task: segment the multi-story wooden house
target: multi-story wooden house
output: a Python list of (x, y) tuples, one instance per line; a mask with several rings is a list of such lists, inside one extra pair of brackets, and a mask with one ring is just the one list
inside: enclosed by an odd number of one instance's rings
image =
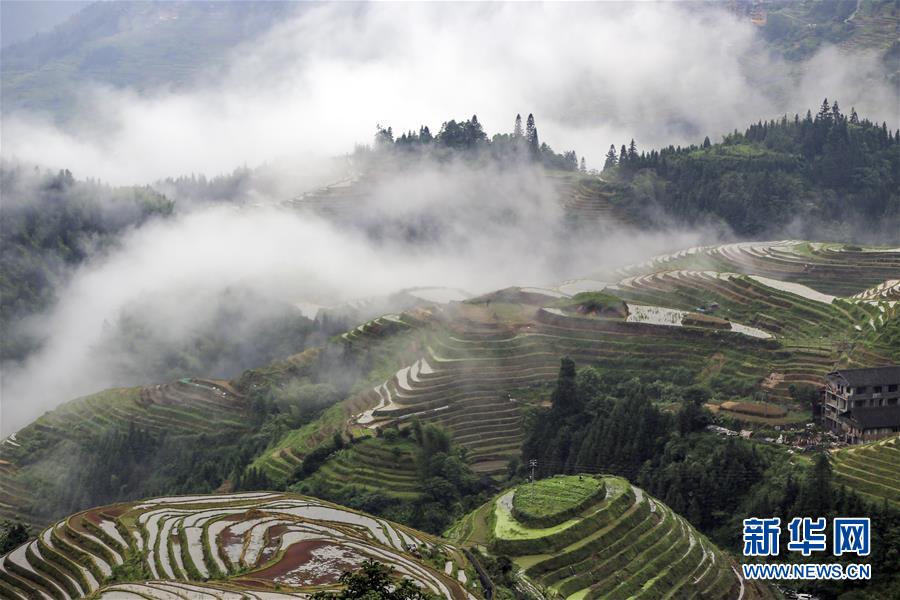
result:
[(839, 370), (828, 374), (823, 394), (822, 417), (825, 426), (851, 443), (856, 443), (874, 440), (900, 431), (900, 365), (883, 367)]

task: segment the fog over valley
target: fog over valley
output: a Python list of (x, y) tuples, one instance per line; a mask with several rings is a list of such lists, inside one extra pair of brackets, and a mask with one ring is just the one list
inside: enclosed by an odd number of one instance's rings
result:
[[(273, 348), (248, 350), (244, 328), (263, 327), (259, 301), (280, 318), (315, 317), (315, 309), (422, 286), (455, 288), (476, 294), (513, 285), (541, 285), (581, 276), (607, 277), (611, 269), (662, 252), (734, 236), (724, 223), (677, 223), (655, 213), (653, 231), (613, 223), (573, 232), (566, 224), (559, 187), (529, 165), (427, 161), (417, 168), (372, 177), (360, 171), (365, 154), (348, 157), (358, 144), (369, 144), (376, 124), (400, 133), (476, 114), (488, 133), (512, 131), (515, 111), (535, 113), (540, 137), (561, 152), (573, 147), (589, 168), (601, 168), (608, 145), (637, 139), (641, 149), (715, 139), (752, 119), (802, 111), (830, 93), (873, 118), (894, 117), (895, 96), (881, 77), (877, 56), (867, 53), (845, 54), (828, 45), (802, 63), (790, 63), (768, 51), (748, 21), (715, 7), (602, 3), (594, 5), (296, 5), (276, 9), (285, 15), (226, 52), (223, 62), (175, 85), (84, 78), (64, 89), (68, 96), (65, 112), (14, 104), (3, 112), (2, 150), (7, 172), (27, 172), (34, 165), (120, 186), (149, 185), (175, 203), (170, 215), (151, 216), (139, 227), (126, 220), (115, 236), (98, 245), (97, 232), (72, 241), (82, 258), (54, 266), (48, 298), (34, 314), (18, 313), (4, 357), (2, 430), (5, 435), (65, 400), (113, 385), (132, 385), (190, 374), (191, 365), (223, 378), (273, 359)], [(365, 191), (338, 215), (303, 209), (303, 196), (339, 182)], [(196, 347), (200, 339), (232, 349), (228, 359), (172, 360), (174, 349)], [(214, 323), (232, 310), (247, 323), (229, 335)], [(321, 333), (278, 348), (298, 351), (326, 335)], [(230, 292), (228, 311), (214, 310)], [(102, 201), (97, 211), (121, 210)]]

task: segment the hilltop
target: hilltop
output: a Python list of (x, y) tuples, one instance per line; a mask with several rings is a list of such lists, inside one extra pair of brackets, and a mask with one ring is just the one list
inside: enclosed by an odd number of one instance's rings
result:
[(462, 544), (477, 545), (486, 551), (481, 561), (491, 564), (500, 556), (510, 557), (514, 566), (506, 584), (544, 591), (550, 595), (577, 600), (588, 598), (768, 598), (773, 597), (767, 589), (750, 585), (739, 577), (728, 557), (666, 505), (620, 478), (573, 475), (555, 477), (516, 487), (501, 494), (465, 517), (447, 532), (447, 536)]
[(846, 113), (837, 102), (824, 99), (818, 110), (754, 123), (741, 132), (736, 129), (715, 144), (707, 136), (703, 143), (638, 152), (635, 142), (608, 150), (603, 173), (612, 202), (641, 213), (644, 220), (665, 225), (672, 220), (681, 223), (707, 222), (724, 224), (741, 236), (760, 236), (780, 232), (848, 241), (895, 242), (900, 224), (900, 131), (889, 131), (887, 123), (876, 124), (857, 114), (853, 107)]

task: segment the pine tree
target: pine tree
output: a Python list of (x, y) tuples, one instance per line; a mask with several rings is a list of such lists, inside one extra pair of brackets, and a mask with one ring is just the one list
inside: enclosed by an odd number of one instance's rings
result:
[(470, 147), (486, 140), (487, 136), (477, 118), (477, 115), (473, 115), (471, 119), (464, 125), (465, 133), (465, 146)]
[(842, 117), (837, 101), (835, 101), (832, 106), (832, 116), (835, 123), (839, 123), (841, 121)]
[(576, 370), (574, 361), (568, 357), (561, 358), (561, 364), (556, 389), (551, 397), (553, 411), (562, 415), (573, 414), (577, 410), (578, 404), (576, 385)]
[(606, 170), (612, 168), (616, 166), (618, 161), (615, 147), (612, 143), (605, 157), (605, 160), (603, 169)]
[(855, 125), (859, 125), (860, 123), (858, 115), (854, 107), (851, 107), (850, 122), (851, 124)]
[(832, 115), (831, 108), (827, 99), (825, 97), (819, 111), (816, 116), (816, 122), (821, 123), (830, 123), (832, 119)]
[(517, 138), (521, 138), (523, 136), (522, 121), (521, 114), (516, 114), (514, 129), (513, 133), (513, 137)]
[(587, 172), (585, 158), (581, 156), (580, 163), (580, 167), (579, 169), (581, 173), (585, 173)]
[(535, 123), (535, 119), (531, 113), (527, 116), (525, 137), (528, 146), (530, 155), (534, 158), (538, 158), (540, 151), (540, 146), (537, 129)]
[(704, 139), (702, 147), (705, 149), (707, 149), (711, 147), (711, 143), (709, 138), (707, 135)]
[(635, 141), (632, 139), (629, 145), (628, 150), (628, 157), (629, 163), (634, 163), (638, 158)]
[(625, 167), (628, 163), (628, 155), (627, 150), (625, 145), (623, 144), (621, 147), (619, 156), (618, 163), (620, 167)]

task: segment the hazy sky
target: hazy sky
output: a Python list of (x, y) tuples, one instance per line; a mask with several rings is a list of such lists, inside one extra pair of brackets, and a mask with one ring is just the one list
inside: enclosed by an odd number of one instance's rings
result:
[(221, 173), (243, 164), (256, 165), (277, 156), (299, 152), (338, 154), (352, 150), (355, 142), (370, 142), (376, 123), (406, 131), (427, 123), (435, 132), (444, 120), (477, 114), (488, 132), (510, 131), (515, 114), (534, 112), (541, 137), (559, 151), (574, 149), (597, 167), (609, 146), (635, 138), (641, 148), (714, 139), (754, 121), (819, 106), (823, 97), (837, 97), (846, 110), (854, 104), (862, 115), (895, 120), (897, 100), (882, 80), (875, 56), (845, 55), (828, 48), (805, 64), (788, 64), (767, 57), (750, 22), (698, 3), (409, 4), (385, 3), (366, 5), (336, 3), (311, 8), (277, 26), (261, 38), (234, 49), (225, 75), (178, 93), (164, 89), (142, 93), (85, 82), (76, 101), (85, 110), (68, 131), (55, 128), (46, 115), (8, 114), (2, 132), (3, 154), (121, 183), (146, 182), (170, 175), (194, 172)]
[(48, 31), (91, 2), (88, 0), (1, 0), (0, 5), (0, 48), (25, 40), (38, 33)]

